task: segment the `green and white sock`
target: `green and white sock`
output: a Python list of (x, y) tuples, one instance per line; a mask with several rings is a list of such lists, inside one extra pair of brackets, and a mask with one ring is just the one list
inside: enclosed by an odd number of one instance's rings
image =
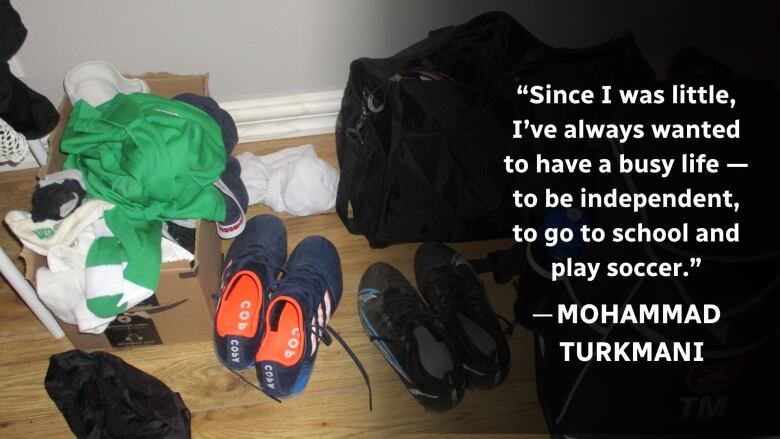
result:
[[(125, 243), (120, 241), (109, 227), (106, 219), (100, 219), (95, 224), (95, 232), (96, 238), (88, 252), (86, 261), (85, 286), (88, 307), (97, 317), (110, 318), (136, 305), (152, 295), (159, 276), (159, 268), (150, 273), (146, 266), (156, 259), (156, 266), (159, 267), (160, 255), (159, 234), (156, 244), (152, 240), (152, 245), (156, 245), (156, 250), (149, 251), (147, 243), (135, 242)], [(110, 221), (112, 210), (106, 212), (106, 217)], [(121, 227), (123, 222), (119, 221), (117, 225)]]

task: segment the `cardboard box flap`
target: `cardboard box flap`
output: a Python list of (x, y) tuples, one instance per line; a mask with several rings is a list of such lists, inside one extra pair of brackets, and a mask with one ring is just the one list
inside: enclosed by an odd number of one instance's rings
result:
[(40, 255), (26, 247), (22, 247), (22, 250), (20, 254), (21, 259), (24, 261), (25, 269), (25, 278), (35, 286), (36, 280), (36, 273), (38, 268), (46, 265), (46, 259), (44, 256)]
[(208, 83), (208, 74), (190, 75), (175, 75), (164, 72), (148, 73), (134, 77), (142, 79), (148, 83), (152, 94), (169, 98), (182, 93), (195, 93), (205, 96), (209, 96)]
[[(222, 255), (221, 251), (222, 242), (216, 231), (216, 223), (207, 221), (198, 221), (198, 225), (196, 229), (195, 269), (202, 291), (208, 295), (215, 293), (220, 283), (221, 272), (222, 268)], [(212, 314), (215, 312), (215, 302), (212, 300), (206, 302)]]

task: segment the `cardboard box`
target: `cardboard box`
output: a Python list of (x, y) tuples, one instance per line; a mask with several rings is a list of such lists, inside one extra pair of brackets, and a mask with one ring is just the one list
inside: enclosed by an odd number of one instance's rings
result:
[[(195, 260), (191, 263), (183, 261), (162, 264), (159, 283), (155, 295), (139, 305), (119, 315), (104, 334), (97, 335), (80, 333), (76, 326), (60, 322), (67, 336), (76, 348), (86, 350), (111, 350), (155, 344), (169, 344), (182, 342), (211, 340), (214, 308), (213, 294), (218, 291), (221, 268), (221, 242), (213, 222), (199, 221), (196, 230)], [(151, 93), (170, 98), (185, 91), (208, 96), (208, 75), (181, 76), (164, 73), (153, 73), (139, 76), (149, 84)], [(66, 156), (60, 152), (61, 137), (72, 106), (67, 96), (59, 106), (60, 122), (50, 137), (48, 164), (39, 171), (39, 177), (61, 170)], [(46, 265), (46, 258), (24, 248), (22, 253), (26, 266), (26, 276), (34, 285), (36, 269)]]

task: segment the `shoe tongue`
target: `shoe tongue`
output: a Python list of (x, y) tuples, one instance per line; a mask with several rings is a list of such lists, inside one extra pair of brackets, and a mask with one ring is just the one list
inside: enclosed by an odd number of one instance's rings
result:
[(404, 323), (402, 326), (407, 328), (417, 326), (422, 319), (421, 317), (426, 313), (426, 309), (422, 300), (416, 292), (397, 287), (389, 287), (384, 294), (384, 299), (382, 303), (382, 309), (385, 314), (392, 316), (394, 321), (390, 323), (397, 324), (399, 320)]
[[(445, 289), (448, 291), (439, 291), (439, 293), (451, 296), (455, 294), (460, 294), (460, 290), (462, 290), (464, 286), (463, 280), (460, 275), (458, 268), (450, 265), (444, 265), (431, 270), (427, 277), (430, 283), (438, 289)], [(452, 290), (455, 290), (454, 294)]]
[(469, 265), (464, 264), (454, 266), (450, 265), (438, 269), (439, 271), (432, 277), (438, 293), (441, 294), (445, 301), (456, 310), (471, 316), (481, 316), (485, 311), (479, 304), (470, 299), (470, 295), (477, 294), (484, 294), (484, 292), (474, 291), (475, 288), (479, 288), (478, 279), (474, 279), (474, 275)]
[(254, 272), (258, 277), (265, 288), (271, 285), (273, 278), (273, 268), (271, 267), (263, 261), (259, 261), (248, 257), (242, 257), (237, 259), (233, 262), (232, 267), (235, 267), (236, 272), (240, 270), (246, 270)]
[(386, 288), (384, 295), (383, 305), (391, 307), (395, 307), (401, 305), (410, 305), (407, 307), (412, 308), (412, 303), (419, 302), (421, 308), (423, 305), (422, 299), (417, 292), (409, 289), (397, 286)]

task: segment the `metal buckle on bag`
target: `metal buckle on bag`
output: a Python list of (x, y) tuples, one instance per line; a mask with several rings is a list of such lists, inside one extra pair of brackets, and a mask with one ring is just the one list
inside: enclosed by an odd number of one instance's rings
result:
[(363, 107), (365, 113), (366, 107), (370, 112), (375, 114), (381, 112), (385, 108), (385, 104), (386, 94), (383, 94), (381, 103), (378, 106), (375, 102), (375, 98), (377, 94), (381, 89), (385, 88), (385, 84), (380, 84), (370, 91), (364, 89), (362, 95), (363, 93)]
[(367, 99), (366, 104), (369, 110), (373, 113), (377, 113), (381, 112), (384, 108), (384, 105), (385, 107), (384, 101), (378, 106), (377, 107), (374, 103), (374, 99), (375, 95), (373, 94), (369, 94)]
[(364, 89), (362, 93), (362, 111), (360, 116), (357, 120), (354, 127), (348, 129), (347, 132), (355, 138), (361, 145), (365, 143), (362, 131), (366, 121), (371, 113), (376, 114), (380, 112), (385, 108), (384, 97), (381, 104), (377, 105), (375, 102), (375, 92), (384, 86), (380, 85), (375, 88), (371, 91)]

